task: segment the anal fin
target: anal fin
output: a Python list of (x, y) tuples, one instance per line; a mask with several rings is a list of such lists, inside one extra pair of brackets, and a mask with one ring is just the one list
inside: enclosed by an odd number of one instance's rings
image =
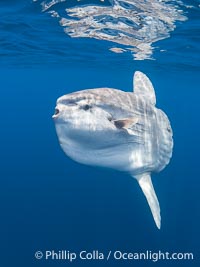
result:
[(141, 175), (134, 176), (137, 180), (146, 198), (150, 208), (155, 222), (159, 230), (161, 226), (161, 224), (160, 208), (159, 204), (154, 188), (152, 183), (150, 174), (146, 173), (145, 173)]

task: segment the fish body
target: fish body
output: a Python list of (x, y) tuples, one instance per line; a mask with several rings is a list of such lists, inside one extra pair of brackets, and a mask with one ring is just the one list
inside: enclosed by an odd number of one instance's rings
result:
[(99, 88), (80, 91), (62, 96), (57, 101), (54, 117), (56, 130), (60, 144), (64, 152), (71, 158), (79, 163), (96, 166), (105, 167), (127, 172), (137, 180), (146, 197), (158, 229), (161, 224), (159, 201), (158, 202), (151, 180), (151, 173), (160, 171), (168, 164), (172, 154), (173, 143), (172, 134), (172, 130), (168, 118), (162, 110), (155, 107), (156, 99), (153, 87), (147, 76), (141, 72), (137, 71), (134, 75), (134, 92), (127, 92), (116, 89), (108, 88)]

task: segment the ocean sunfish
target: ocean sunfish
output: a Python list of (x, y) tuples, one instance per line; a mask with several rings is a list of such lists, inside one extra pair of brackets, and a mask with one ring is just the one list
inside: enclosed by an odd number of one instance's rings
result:
[(59, 142), (62, 148), (67, 155), (74, 160), (80, 163), (89, 165), (105, 167), (127, 172), (137, 180), (147, 200), (157, 227), (160, 229), (161, 225), (160, 208), (159, 204), (151, 179), (151, 173), (160, 171), (168, 164), (172, 154), (173, 145), (172, 130), (168, 118), (163, 111), (155, 107), (156, 101), (155, 93), (152, 84), (146, 75), (141, 72), (136, 71), (133, 78), (134, 92), (125, 92), (120, 90), (109, 88), (105, 88), (89, 89), (68, 94), (58, 98), (55, 110), (53, 117)]

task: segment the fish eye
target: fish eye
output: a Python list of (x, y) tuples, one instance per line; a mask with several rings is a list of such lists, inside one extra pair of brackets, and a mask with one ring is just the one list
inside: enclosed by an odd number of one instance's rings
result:
[(91, 107), (91, 106), (87, 104), (82, 107), (85, 111), (86, 111), (90, 109)]
[(109, 116), (108, 119), (108, 121), (112, 121), (113, 120), (112, 116)]

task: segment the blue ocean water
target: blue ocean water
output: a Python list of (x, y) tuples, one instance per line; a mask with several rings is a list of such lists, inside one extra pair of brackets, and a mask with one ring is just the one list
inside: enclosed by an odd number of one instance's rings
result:
[[(107, 1), (103, 2), (93, 1), (21, 1), (0, 1), (0, 36), (1, 118), (0, 139), (1, 146), (0, 175), (1, 179), (0, 194), (1, 202), (0, 241), (0, 267), (47, 266), (172, 266), (199, 266), (200, 256), (199, 246), (200, 230), (199, 192), (200, 184), (199, 156), (200, 144), (199, 140), (200, 132), (199, 118), (200, 110), (199, 100), (200, 68), (200, 24), (199, 1), (152, 1), (152, 7), (148, 6), (148, 1), (142, 1), (143, 5), (135, 1)], [(104, 87), (118, 88), (127, 91), (132, 91), (132, 77), (135, 70), (141, 70), (148, 75), (154, 86), (157, 98), (157, 106), (166, 112), (170, 119), (174, 135), (174, 145), (173, 156), (168, 166), (161, 173), (151, 175), (161, 205), (162, 227), (159, 231), (154, 224), (148, 205), (136, 181), (126, 174), (110, 170), (84, 166), (73, 161), (66, 157), (59, 146), (52, 117), (57, 98), (64, 94), (87, 88)], [(107, 255), (108, 251), (137, 252), (191, 252), (194, 256), (194, 260), (159, 260), (155, 263), (151, 260), (79, 260), (37, 260), (34, 255), (37, 250), (43, 252), (47, 250), (57, 252), (63, 250), (78, 253), (84, 250), (89, 251), (97, 250)], [(86, 22), (79, 18), (84, 10), (80, 9), (94, 6), (104, 6), (106, 25), (102, 24), (101, 9), (98, 13), (98, 25), (94, 24), (97, 19), (90, 19), (86, 30), (82, 27)], [(113, 29), (116, 22), (110, 22), (112, 16), (118, 21), (124, 19), (124, 12), (128, 18), (134, 15), (126, 10), (134, 10), (135, 17), (141, 22), (128, 22), (120, 33)], [(76, 20), (80, 22), (76, 26), (67, 9), (80, 6)], [(108, 7), (119, 7), (118, 2), (126, 9), (114, 15)], [(160, 19), (155, 23), (160, 27), (153, 27), (154, 11)], [(116, 47), (125, 53), (115, 53), (111, 50)], [(63, 18), (69, 18), (64, 32)], [(163, 5), (161, 10), (159, 5), (155, 12), (157, 2)], [(72, 32), (73, 26), (77, 29), (76, 33), (79, 37)], [(147, 17), (152, 19), (151, 23), (147, 23)], [(95, 35), (101, 27), (101, 34)], [(105, 32), (110, 34), (100, 35)]]

